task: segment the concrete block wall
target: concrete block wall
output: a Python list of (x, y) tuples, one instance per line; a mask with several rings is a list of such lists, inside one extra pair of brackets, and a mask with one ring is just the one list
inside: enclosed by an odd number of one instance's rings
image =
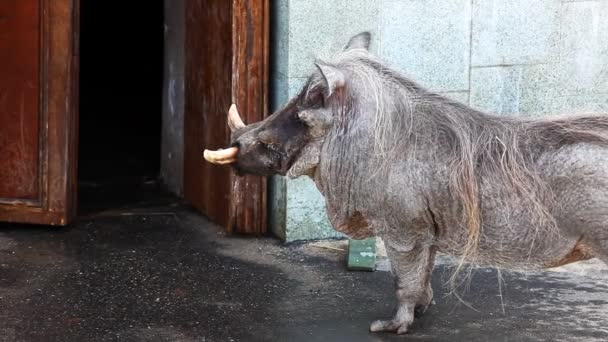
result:
[[(272, 2), (273, 18), (273, 35), (272, 106), (276, 108), (298, 92), (309, 72), (313, 70), (314, 57), (325, 55), (342, 47), (352, 35), (368, 29), (373, 35), (372, 50), (397, 69), (431, 90), (445, 94), (481, 110), (505, 115), (534, 116), (584, 112), (608, 113), (608, 0), (334, 0), (276, 0)], [(289, 241), (341, 236), (331, 229), (326, 217), (323, 199), (309, 179), (286, 180), (278, 176), (271, 181), (271, 228), (280, 236)]]

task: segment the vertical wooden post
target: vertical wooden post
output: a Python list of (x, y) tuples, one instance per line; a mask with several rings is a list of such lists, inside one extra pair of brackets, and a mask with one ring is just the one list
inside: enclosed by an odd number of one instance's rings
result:
[[(233, 51), (232, 98), (242, 114), (246, 123), (252, 123), (262, 120), (266, 117), (268, 109), (268, 96), (269, 28), (269, 0), (233, 0)], [(230, 220), (229, 231), (241, 233), (258, 235), (267, 232), (267, 181), (265, 177), (252, 176), (236, 177), (232, 174), (233, 192), (230, 211)]]

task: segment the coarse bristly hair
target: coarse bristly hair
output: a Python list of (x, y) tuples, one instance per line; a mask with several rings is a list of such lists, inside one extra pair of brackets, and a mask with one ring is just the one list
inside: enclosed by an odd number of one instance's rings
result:
[[(374, 153), (380, 156), (384, 166), (390, 164), (406, 150), (414, 150), (416, 142), (423, 139), (422, 135), (440, 137), (449, 149), (448, 165), (451, 171), (449, 185), (453, 197), (461, 202), (463, 215), (462, 220), (468, 232), (468, 238), (462, 254), (462, 262), (475, 262), (483, 227), (481, 211), (480, 184), (483, 180), (502, 183), (505, 187), (530, 203), (529, 211), (534, 220), (532, 229), (543, 229), (555, 232), (555, 221), (549, 209), (554, 202), (552, 194), (535, 169), (535, 162), (545, 151), (556, 150), (563, 146), (582, 142), (608, 145), (608, 117), (600, 115), (582, 115), (574, 117), (527, 119), (490, 115), (440, 95), (430, 92), (387, 66), (364, 49), (354, 49), (343, 51), (321, 61), (342, 71), (347, 77), (347, 94), (341, 101), (341, 108), (335, 122), (339, 126), (366, 115), (373, 124)], [(374, 102), (374, 110), (361, 113), (356, 102), (363, 99)]]

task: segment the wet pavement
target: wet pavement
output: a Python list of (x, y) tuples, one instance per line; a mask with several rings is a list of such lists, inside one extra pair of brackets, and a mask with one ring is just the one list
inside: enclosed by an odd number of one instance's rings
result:
[(372, 320), (391, 316), (394, 304), (391, 275), (387, 272), (349, 272), (345, 270), (345, 253), (308, 244), (285, 245), (271, 238), (226, 237), (221, 230), (186, 206), (161, 200), (144, 206), (87, 215), (70, 228), (58, 228), (0, 225), (0, 342), (29, 341), (417, 341), (608, 341), (608, 267), (594, 260), (557, 271), (521, 274), (503, 271), (500, 287), (496, 270), (477, 269), (464, 299), (470, 306), (464, 305), (444, 287), (451, 272), (450, 264), (440, 262), (432, 278), (437, 304), (414, 324), (412, 333), (399, 337), (388, 334), (371, 334), (367, 329)]

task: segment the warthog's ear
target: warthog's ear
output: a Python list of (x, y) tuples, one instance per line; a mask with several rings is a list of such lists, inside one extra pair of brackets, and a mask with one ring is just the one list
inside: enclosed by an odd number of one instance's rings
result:
[(371, 39), (371, 35), (370, 32), (361, 32), (350, 39), (344, 50), (358, 49), (362, 49), (369, 50), (370, 43)]
[(332, 66), (318, 62), (314, 64), (316, 65), (320, 71), (323, 77), (326, 84), (327, 90), (325, 95), (327, 99), (338, 90), (344, 87), (345, 83), (345, 77), (343, 73), (338, 69)]

